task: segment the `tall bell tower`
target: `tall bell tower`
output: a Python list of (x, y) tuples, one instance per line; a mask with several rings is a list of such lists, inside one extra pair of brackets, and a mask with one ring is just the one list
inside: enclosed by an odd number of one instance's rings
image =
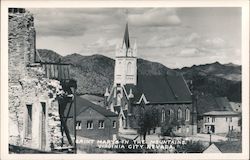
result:
[(125, 31), (122, 45), (121, 46), (117, 46), (116, 50), (115, 67), (114, 81), (114, 85), (119, 85), (132, 84), (136, 85), (137, 83), (137, 57), (136, 59), (137, 53), (137, 46), (135, 41), (133, 48), (132, 46), (131, 48), (130, 40), (129, 36), (128, 23), (126, 23)]

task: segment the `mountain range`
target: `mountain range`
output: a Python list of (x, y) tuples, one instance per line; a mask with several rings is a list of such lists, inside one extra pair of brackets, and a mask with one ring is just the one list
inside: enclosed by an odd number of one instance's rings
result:
[[(146, 60), (142, 59), (138, 59), (137, 62), (138, 75), (142, 74), (145, 75), (157, 75), (182, 74), (187, 81), (191, 85), (191, 89), (199, 94), (209, 94), (218, 97), (227, 97), (230, 101), (237, 102), (241, 102), (241, 66), (230, 63), (228, 64), (221, 64), (217, 62), (209, 64), (199, 65), (194, 65), (191, 67), (186, 67), (179, 69), (171, 69), (159, 63)], [(71, 77), (77, 80), (78, 86), (77, 90), (78, 94), (82, 94), (103, 95), (106, 87), (111, 87), (113, 83), (114, 71), (114, 67), (115, 63), (114, 59), (98, 54), (89, 56), (85, 56), (75, 53), (66, 56), (62, 56), (54, 51), (45, 49), (38, 49), (39, 56), (37, 56), (41, 61), (46, 62), (56, 62), (60, 61), (64, 63), (68, 63), (72, 64), (70, 67), (70, 73)]]

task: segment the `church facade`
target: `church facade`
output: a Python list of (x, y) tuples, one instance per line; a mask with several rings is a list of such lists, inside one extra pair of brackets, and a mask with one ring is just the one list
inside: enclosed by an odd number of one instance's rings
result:
[(135, 130), (140, 128), (141, 117), (146, 111), (153, 112), (154, 116), (153, 117), (155, 124), (155, 128), (163, 128), (174, 124), (173, 131), (175, 135), (184, 136), (196, 134), (197, 130), (196, 115), (196, 109), (193, 103), (193, 97), (185, 80), (182, 75), (137, 75), (137, 47), (136, 42), (132, 45), (130, 44), (129, 31), (127, 22), (126, 26), (122, 46), (117, 48), (116, 53), (114, 75), (114, 83), (110, 91), (107, 87), (105, 94), (105, 105), (107, 109), (118, 114), (119, 122), (119, 132), (123, 133), (127, 130)]

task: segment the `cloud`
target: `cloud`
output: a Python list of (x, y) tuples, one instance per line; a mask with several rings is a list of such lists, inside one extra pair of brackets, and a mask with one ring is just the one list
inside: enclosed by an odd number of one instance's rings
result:
[(179, 56), (186, 56), (184, 57), (189, 56), (197, 56), (195, 55), (199, 54), (199, 50), (196, 48), (183, 48), (185, 49), (181, 50)]
[(131, 22), (131, 24), (138, 26), (148, 26), (146, 27), (153, 26), (173, 26), (181, 24), (181, 20), (180, 19), (177, 15), (175, 11), (175, 9), (165, 8), (153, 8), (155, 9), (144, 10), (145, 12), (134, 14), (130, 14), (128, 18), (129, 18), (129, 22)]
[(106, 29), (108, 28), (113, 29), (111, 28), (115, 26), (109, 25), (113, 23), (110, 23), (118, 16), (110, 16), (111, 14), (115, 15), (117, 12), (118, 14), (117, 9), (95, 9), (97, 8), (89, 9), (84, 8), (82, 9), (62, 9), (55, 8), (51, 9), (28, 9), (33, 13), (35, 20), (35, 25), (37, 32), (38, 36), (56, 36), (60, 37), (81, 36), (85, 33), (86, 30), (98, 28), (100, 28), (95, 26), (100, 26), (104, 27), (107, 25)]
[[(230, 39), (231, 32), (224, 32), (224, 25), (220, 26), (224, 19), (220, 19), (221, 23), (211, 23), (218, 25), (216, 26), (200, 23), (208, 17), (197, 13), (189, 15), (179, 12), (183, 9), (169, 8), (128, 8), (128, 16), (130, 39), (136, 39), (138, 48), (138, 57), (154, 61), (160, 62), (169, 67), (180, 66), (184, 66), (201, 63), (207, 63), (215, 61), (226, 62), (240, 62), (240, 47), (233, 36)], [(36, 31), (37, 31), (37, 47), (51, 49), (63, 55), (74, 53), (81, 53), (82, 55), (101, 54), (111, 57), (115, 56), (116, 43), (121, 44), (124, 32), (126, 21), (126, 8), (83, 8), (75, 9), (48, 8), (44, 9), (30, 9), (34, 15)], [(186, 9), (192, 12), (196, 8)], [(214, 22), (210, 18), (208, 22)], [(203, 9), (198, 13), (202, 13)], [(216, 31), (221, 28), (223, 30)]]
[(207, 46), (207, 47), (216, 48), (221, 48), (226, 47), (226, 43), (225, 40), (221, 39), (223, 38), (216, 37), (215, 38), (211, 38), (207, 39), (204, 41), (203, 40), (203, 44)]

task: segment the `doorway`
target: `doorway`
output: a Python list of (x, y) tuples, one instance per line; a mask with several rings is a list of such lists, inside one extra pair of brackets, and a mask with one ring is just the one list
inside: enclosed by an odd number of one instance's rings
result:
[(42, 108), (41, 115), (41, 127), (40, 132), (41, 130), (40, 134), (41, 132), (41, 144), (40, 142), (41, 146), (41, 150), (45, 150), (46, 146), (46, 103), (42, 102), (41, 103), (41, 108), (42, 106), (41, 110)]

